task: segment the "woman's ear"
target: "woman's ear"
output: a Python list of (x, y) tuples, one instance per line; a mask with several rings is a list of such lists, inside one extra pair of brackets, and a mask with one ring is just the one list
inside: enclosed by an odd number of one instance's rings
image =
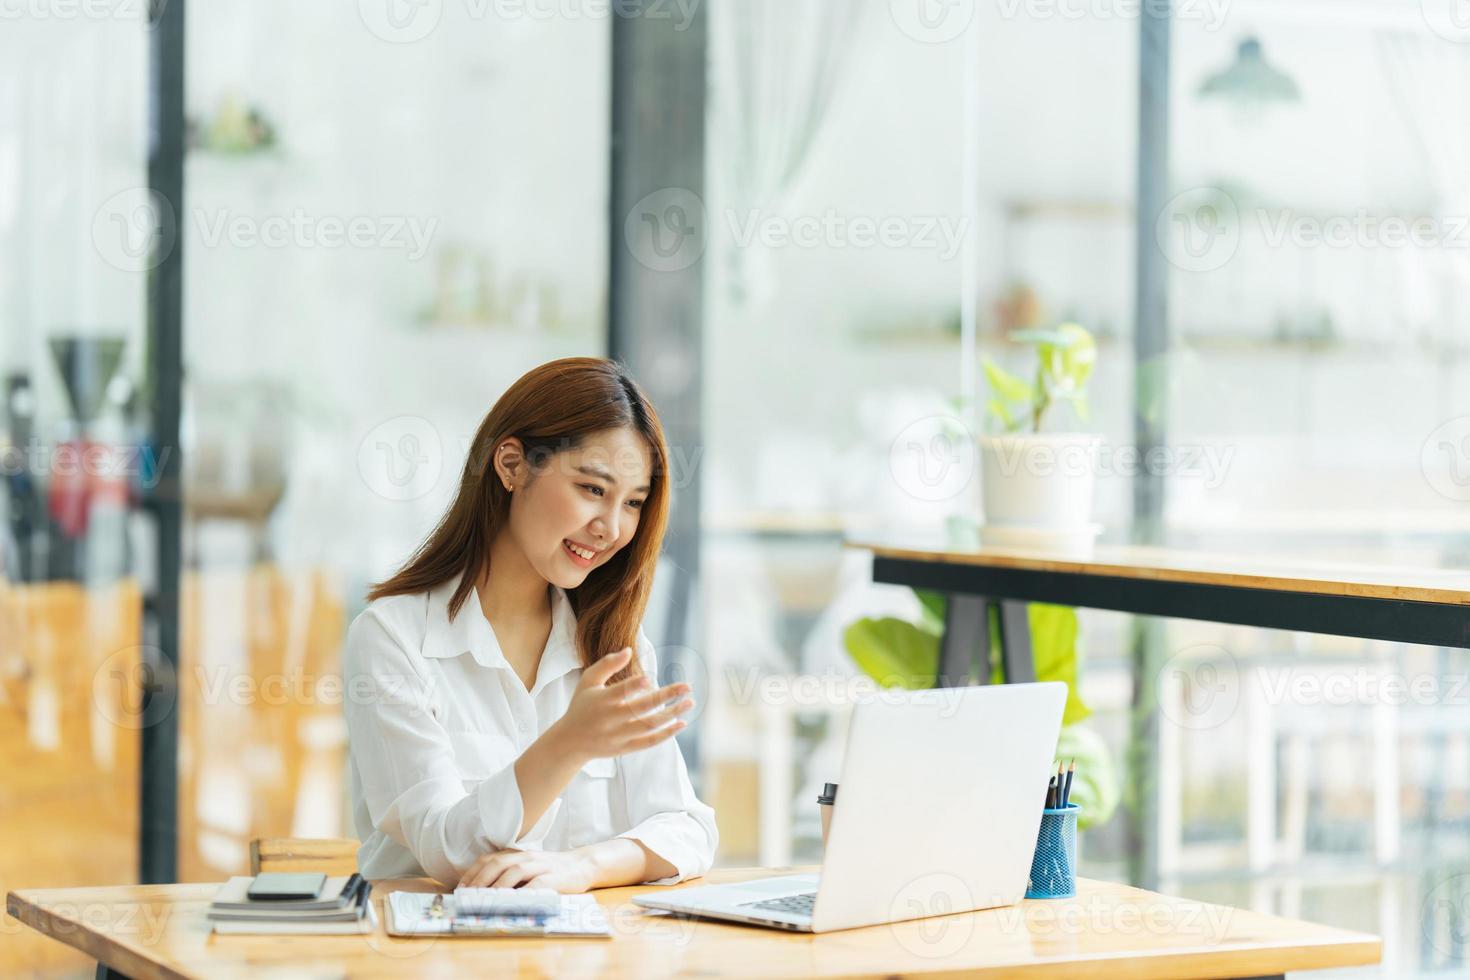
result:
[(513, 491), (524, 484), (528, 468), (524, 453), (523, 443), (516, 437), (508, 437), (497, 446), (493, 458), (493, 466), (496, 476), (507, 491)]

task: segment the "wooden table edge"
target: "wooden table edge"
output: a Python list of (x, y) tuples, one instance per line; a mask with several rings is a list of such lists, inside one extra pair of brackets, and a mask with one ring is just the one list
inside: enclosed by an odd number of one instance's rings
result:
[[(1224, 950), (1208, 946), (1152, 952), (1135, 950), (1095, 954), (1075, 959), (1056, 959), (1031, 965), (1005, 964), (977, 970), (974, 965), (933, 971), (929, 976), (994, 975), (1054, 976), (1088, 978), (1113, 977), (1121, 967), (1140, 980), (1165, 980), (1169, 978), (1275, 975), (1295, 971), (1373, 966), (1382, 962), (1382, 940), (1379, 936), (1308, 922), (1332, 933), (1312, 939), (1259, 944), (1246, 948)], [(41, 934), (75, 948), (96, 961), (137, 980), (193, 980), (194, 974), (179, 972), (135, 949), (114, 934), (96, 932), (84, 923), (55, 915), (33, 892), (89, 891), (93, 889), (16, 889), (6, 893), (6, 913)], [(644, 885), (602, 890), (606, 905), (628, 904), (635, 893), (663, 890), (669, 886)], [(374, 900), (381, 905), (395, 878), (374, 882)], [(844, 974), (844, 980), (890, 977), (891, 971)], [(765, 872), (772, 869), (717, 869), (726, 873)], [(1099, 884), (1141, 891), (1134, 886), (1099, 880)], [(842, 935), (844, 931), (805, 936), (809, 939)], [(1210, 957), (1208, 965), (1201, 967), (1193, 961), (1202, 956)], [(704, 883), (701, 876), (674, 888)], [(378, 930), (387, 926), (380, 906)], [(178, 883), (210, 886), (218, 883)], [(788, 932), (774, 935), (797, 938)], [(787, 873), (802, 869), (775, 869)]]
[(55, 915), (51, 910), (39, 904), (37, 899), (27, 897), (28, 891), (50, 891), (50, 889), (9, 890), (6, 895), (6, 913), (23, 924), (48, 938), (76, 949), (97, 962), (124, 974), (132, 980), (195, 980), (189, 974), (179, 973), (135, 950), (112, 934), (103, 934), (92, 930), (83, 923), (79, 924)]
[[(1462, 590), (1432, 585), (1375, 583), (1252, 572), (1181, 567), (1124, 565), (1068, 556), (1003, 549), (967, 551), (898, 546), (847, 538), (842, 541), (843, 548), (870, 552), (877, 558), (942, 564), (1162, 582), (1393, 601), (1434, 603), (1453, 606), (1470, 606), (1470, 586)], [(1405, 569), (1416, 574), (1452, 574), (1460, 570), (1451, 569)]]

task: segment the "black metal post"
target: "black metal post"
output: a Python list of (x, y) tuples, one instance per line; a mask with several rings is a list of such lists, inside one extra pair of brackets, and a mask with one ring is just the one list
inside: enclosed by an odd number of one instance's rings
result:
[[(1152, 449), (1165, 446), (1168, 334), (1168, 265), (1156, 237), (1156, 221), (1167, 204), (1169, 185), (1169, 99), (1171, 2), (1164, 0), (1141, 6), (1139, 45), (1139, 119), (1135, 235), (1134, 437), (1139, 459), (1153, 459)], [(1163, 625), (1156, 620), (1135, 620), (1132, 629), (1131, 656), (1134, 678), (1129, 745), (1132, 799), (1128, 829), (1132, 880), (1149, 888), (1157, 884), (1157, 748), (1158, 710), (1155, 681), (1162, 658)], [(1132, 538), (1136, 544), (1156, 544), (1161, 541), (1165, 486), (1164, 475), (1147, 466), (1134, 478)]]
[(140, 790), (140, 882), (167, 883), (177, 878), (177, 806), (178, 713), (175, 680), (179, 666), (179, 593), (182, 544), (181, 455), (179, 441), (182, 377), (182, 246), (185, 133), (185, 0), (152, 0), (150, 7), (150, 38), (148, 184), (160, 209), (169, 208), (176, 233), (158, 238), (161, 256), (150, 272), (148, 283), (147, 339), (152, 408), (151, 441), (158, 454), (160, 473), (145, 502), (155, 522), (157, 578), (145, 600), (144, 647), (151, 659), (143, 665), (149, 682), (142, 712)]
[[(669, 605), (664, 636), (651, 638), (664, 651), (659, 668), (665, 676), (696, 677), (699, 663), (687, 661), (699, 635), (699, 521), (700, 505), (703, 267), (708, 225), (704, 211), (705, 123), (708, 12), (703, 4), (677, 16), (656, 5), (612, 17), (608, 329), (609, 356), (625, 363), (658, 409), (670, 448), (669, 474), (674, 496), (662, 562)], [(679, 737), (691, 767), (698, 769), (697, 725)]]

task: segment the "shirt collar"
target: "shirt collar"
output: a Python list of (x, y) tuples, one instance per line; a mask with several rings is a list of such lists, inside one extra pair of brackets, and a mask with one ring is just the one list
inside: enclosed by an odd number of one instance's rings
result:
[[(422, 653), (424, 657), (453, 658), (468, 652), (480, 666), (511, 669), (482, 610), (476, 589), (472, 588), (452, 622), (448, 615), (448, 603), (458, 585), (458, 579), (450, 579), (428, 592), (426, 633)], [(576, 618), (565, 590), (552, 586), (552, 623), (547, 645), (539, 665), (533, 694), (550, 681), (582, 666), (576, 650)]]

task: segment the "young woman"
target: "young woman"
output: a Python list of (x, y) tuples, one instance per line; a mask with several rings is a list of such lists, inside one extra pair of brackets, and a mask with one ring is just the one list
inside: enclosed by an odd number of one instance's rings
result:
[(640, 627), (668, 514), (667, 449), (657, 414), (634, 382), (612, 361), (570, 357), (535, 368), (514, 384), (489, 411), (474, 437), (455, 500), (429, 537), (394, 576), (370, 588), (368, 605), (349, 628), (344, 656), (352, 795), (361, 873), (370, 878), (426, 874), (449, 885), (550, 887), (565, 892), (639, 882), (674, 883), (709, 869), (718, 838), (713, 811), (695, 797), (674, 735), (692, 704), (687, 683), (654, 689), (655, 651)]

